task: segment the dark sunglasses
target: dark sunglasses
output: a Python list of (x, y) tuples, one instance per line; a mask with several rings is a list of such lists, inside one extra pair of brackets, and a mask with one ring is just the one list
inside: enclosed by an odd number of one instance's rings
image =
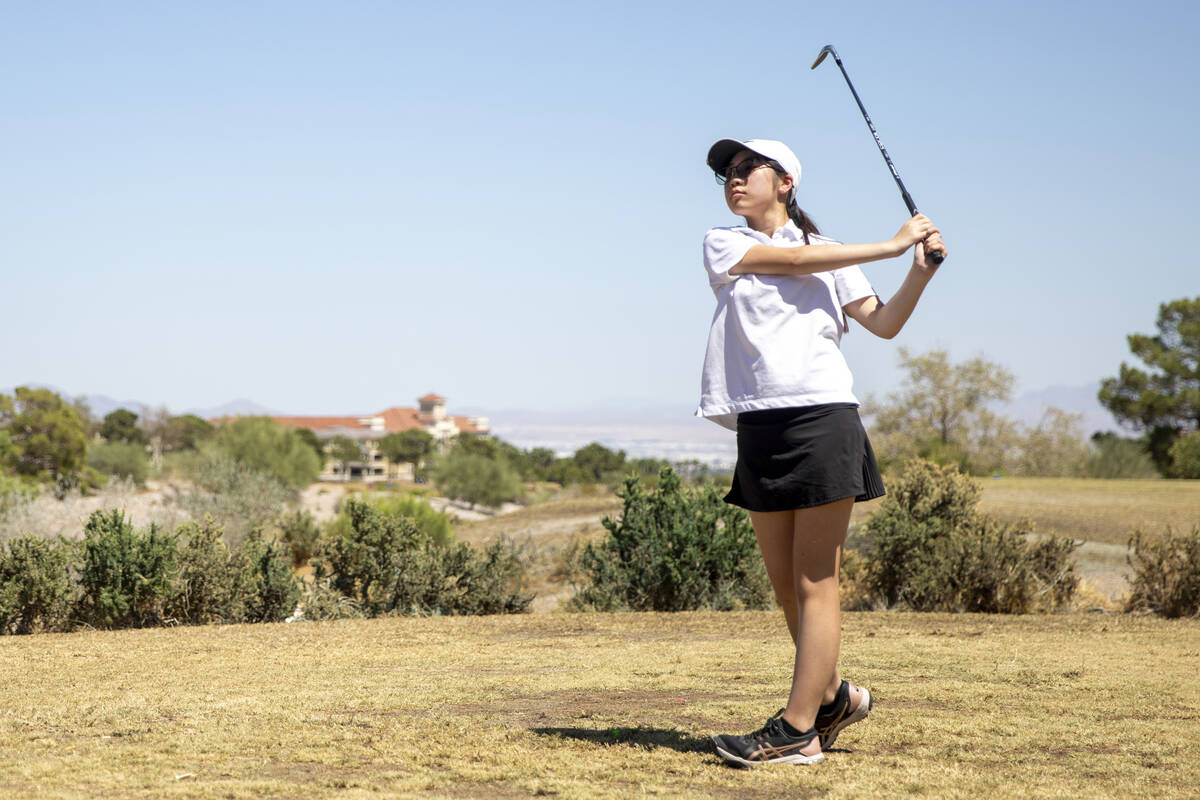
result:
[(736, 179), (746, 180), (753, 171), (765, 166), (775, 169), (775, 163), (771, 160), (759, 157), (749, 157), (734, 165), (730, 165), (722, 172), (714, 172), (716, 182), (720, 185), (725, 185), (728, 181)]

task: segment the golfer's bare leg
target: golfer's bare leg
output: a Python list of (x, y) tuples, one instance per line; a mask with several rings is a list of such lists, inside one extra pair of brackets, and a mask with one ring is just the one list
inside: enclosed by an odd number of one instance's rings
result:
[(789, 510), (777, 512), (750, 512), (750, 516), (764, 561), (767, 574), (771, 582), (777, 602), (783, 611), (790, 635), (795, 645), (799, 609), (794, 586), (794, 573), (793, 540), (795, 536), (795, 525), (794, 512)]
[(806, 730), (813, 726), (820, 705), (833, 699), (840, 682), (837, 665), (840, 642), (840, 601), (838, 587), (840, 561), (854, 500), (849, 498), (829, 504), (794, 511), (795, 532), (793, 540), (794, 586), (798, 608), (796, 635), (796, 654), (792, 687), (784, 717), (797, 730)]

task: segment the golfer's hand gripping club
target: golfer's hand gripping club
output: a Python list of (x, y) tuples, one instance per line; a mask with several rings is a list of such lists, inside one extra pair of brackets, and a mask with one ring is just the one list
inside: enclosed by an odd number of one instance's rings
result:
[[(882, 142), (837, 53), (832, 45), (825, 45), (812, 65), (811, 69), (815, 69), (828, 55), (832, 55), (841, 72), (884, 159), (902, 195), (904, 201), (911, 215), (915, 216), (919, 213), (915, 204), (903, 183)], [(944, 260), (945, 252), (941, 250), (934, 250), (926, 253), (927, 259), (936, 265), (940, 265)]]

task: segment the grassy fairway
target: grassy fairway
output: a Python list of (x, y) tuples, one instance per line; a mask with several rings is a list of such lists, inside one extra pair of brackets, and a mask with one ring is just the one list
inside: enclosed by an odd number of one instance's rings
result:
[(709, 752), (709, 733), (748, 731), (781, 705), (792, 659), (778, 613), (540, 615), (519, 617), (403, 619), (3, 637), (0, 648), (0, 796), (7, 798), (559, 797), (563, 798), (692, 797), (1194, 797), (1200, 782), (1200, 622), (1107, 616), (986, 617), (880, 613), (847, 615), (843, 665), (847, 675), (875, 690), (880, 700), (869, 721), (846, 730), (822, 766), (739, 770), (725, 767)]
[(1013, 520), (1023, 517), (1032, 518), (1040, 532), (1111, 544), (1126, 545), (1134, 529), (1139, 528), (1153, 539), (1161, 536), (1169, 524), (1178, 533), (1185, 533), (1200, 522), (1200, 480), (1117, 480), (1049, 478), (980, 479), (983, 490), (980, 509), (1003, 520)]

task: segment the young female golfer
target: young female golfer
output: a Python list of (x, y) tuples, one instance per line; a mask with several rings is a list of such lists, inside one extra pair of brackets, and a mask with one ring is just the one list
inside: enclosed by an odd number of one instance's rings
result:
[[(937, 267), (925, 259), (925, 248), (944, 249), (938, 231), (923, 214), (910, 219), (891, 240), (873, 244), (839, 244), (822, 236), (795, 201), (801, 166), (789, 147), (774, 140), (722, 140), (713, 145), (707, 157), (732, 213), (745, 218), (745, 226), (711, 229), (704, 239), (704, 261), (717, 302), (704, 363), (701, 404), (696, 413), (737, 431), (738, 456), (732, 488), (725, 500), (748, 510), (777, 600), (782, 607), (796, 649), (792, 684), (786, 706), (752, 734), (713, 736), (719, 756), (742, 765), (819, 762), (843, 728), (866, 717), (873, 703), (869, 691), (840, 679), (837, 662), (840, 643), (839, 568), (852, 505), (884, 494), (882, 481), (851, 390), (852, 377), (839, 349), (840, 336), (848, 329), (847, 316), (878, 337), (891, 338), (902, 328)], [(913, 264), (902, 286), (889, 303), (882, 303), (856, 264), (896, 257), (915, 245)]]

